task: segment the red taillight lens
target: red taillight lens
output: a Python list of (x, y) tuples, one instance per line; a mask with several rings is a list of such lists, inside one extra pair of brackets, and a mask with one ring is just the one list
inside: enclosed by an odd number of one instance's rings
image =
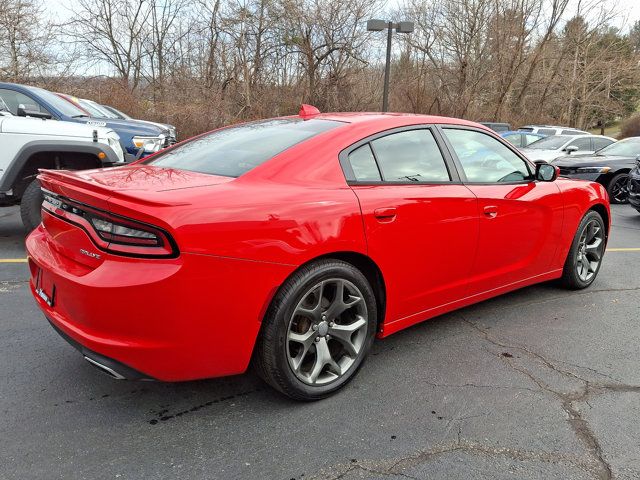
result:
[(157, 227), (144, 223), (97, 209), (60, 196), (43, 189), (44, 200), (43, 208), (52, 214), (77, 225), (85, 230), (100, 249), (114, 253), (132, 256), (157, 257), (172, 257), (178, 254), (177, 246), (168, 233)]

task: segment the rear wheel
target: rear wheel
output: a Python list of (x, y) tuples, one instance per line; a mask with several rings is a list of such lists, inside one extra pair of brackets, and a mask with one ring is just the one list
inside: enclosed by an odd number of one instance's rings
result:
[(610, 202), (617, 204), (624, 203), (628, 203), (628, 187), (629, 175), (626, 173), (621, 173), (614, 176), (609, 183), (607, 190), (610, 198)]
[(592, 284), (599, 272), (606, 245), (606, 232), (604, 222), (600, 214), (594, 211), (589, 211), (582, 220), (578, 228), (564, 266), (562, 281), (563, 286), (572, 289), (580, 289), (585, 288)]
[(29, 232), (34, 229), (41, 223), (41, 209), (43, 201), (43, 196), (38, 179), (34, 179), (27, 187), (24, 192), (21, 199), (20, 208), (21, 217), (24, 225)]
[(376, 303), (372, 289), (364, 275), (352, 265), (339, 260), (323, 260), (300, 269), (283, 286), (270, 307), (265, 318), (255, 357), (255, 364), (259, 374), (266, 382), (290, 397), (299, 400), (315, 400), (323, 398), (333, 393), (351, 380), (358, 370), (372, 345), (377, 323)]

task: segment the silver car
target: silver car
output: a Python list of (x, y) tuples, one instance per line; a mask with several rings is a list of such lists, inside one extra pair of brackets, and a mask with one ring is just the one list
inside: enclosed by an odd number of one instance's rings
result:
[(592, 154), (601, 149), (617, 141), (610, 137), (595, 135), (557, 135), (544, 138), (529, 145), (521, 150), (531, 161), (543, 160), (548, 162), (557, 158), (569, 155), (575, 155)]

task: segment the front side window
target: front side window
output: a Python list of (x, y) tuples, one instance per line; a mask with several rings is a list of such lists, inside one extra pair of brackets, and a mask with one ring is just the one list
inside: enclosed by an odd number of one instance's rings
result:
[(503, 138), (511, 143), (516, 146), (520, 147), (521, 145), (521, 134), (515, 133), (514, 134), (510, 134), (503, 136)]
[(380, 168), (384, 181), (395, 182), (447, 182), (451, 180), (441, 152), (431, 131), (424, 129), (416, 129), (390, 134), (372, 141), (371, 144)]
[(571, 142), (568, 146), (575, 147), (577, 147), (578, 151), (591, 151), (592, 147), (591, 146), (591, 142), (590, 138), (580, 138), (575, 140)]
[(537, 141), (527, 147), (531, 149), (546, 150), (555, 150), (559, 149), (565, 145), (569, 141), (571, 137), (565, 136), (548, 136)]
[(525, 146), (527, 146), (539, 140), (544, 137), (539, 136), (530, 134), (526, 134), (525, 137)]
[(532, 174), (527, 163), (506, 146), (491, 136), (477, 131), (448, 128), (443, 128), (444, 132), (461, 164), (468, 181), (478, 183), (503, 183), (523, 181), (532, 178)]
[(344, 124), (343, 122), (318, 119), (307, 120), (291, 118), (252, 122), (242, 125), (221, 129), (196, 138), (183, 144), (150, 157), (145, 163), (155, 166), (178, 169), (228, 177), (238, 177), (298, 143)]
[(597, 138), (597, 137), (592, 139), (594, 147), (592, 150), (597, 151), (610, 145), (613, 143), (613, 140), (605, 138)]
[(45, 109), (40, 106), (37, 102), (30, 97), (14, 90), (4, 89), (0, 89), (0, 97), (11, 114), (16, 115), (18, 108), (21, 107), (28, 111), (33, 111), (45, 113), (49, 113)]

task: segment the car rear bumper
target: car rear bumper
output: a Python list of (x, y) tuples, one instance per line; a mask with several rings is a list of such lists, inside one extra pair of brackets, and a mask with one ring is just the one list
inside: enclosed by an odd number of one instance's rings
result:
[(104, 364), (126, 378), (150, 378), (166, 381), (180, 381), (237, 374), (246, 371), (266, 307), (280, 284), (294, 270), (292, 266), (184, 253), (173, 259), (138, 259), (105, 254), (102, 262), (95, 268), (85, 266), (62, 254), (44, 226), (40, 225), (28, 237), (26, 243), (31, 273), (31, 289), (36, 302), (54, 327), (89, 359)]

